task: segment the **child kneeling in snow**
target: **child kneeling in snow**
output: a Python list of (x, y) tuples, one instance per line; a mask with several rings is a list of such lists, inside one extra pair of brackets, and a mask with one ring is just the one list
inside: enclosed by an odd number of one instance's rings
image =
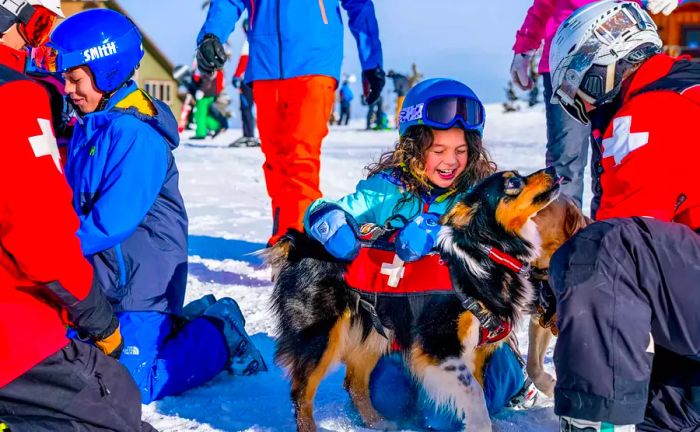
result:
[[(172, 152), (179, 142), (177, 123), (169, 108), (140, 89), (131, 78), (144, 54), (141, 33), (127, 17), (108, 9), (91, 9), (67, 18), (53, 32), (46, 53), (55, 55), (55, 61), (46, 65), (64, 73), (66, 92), (78, 112), (79, 120), (67, 149), (66, 176), (73, 191), (73, 204), (81, 223), (78, 233), (84, 255), (91, 261), (97, 278), (119, 318), (124, 347), (120, 360), (136, 381), (144, 404), (203, 384), (228, 366), (243, 375), (266, 369), (262, 359), (245, 332), (243, 316), (234, 300), (225, 297), (217, 302), (210, 295), (183, 312), (187, 275), (187, 216), (178, 184), (179, 175)], [(84, 56), (92, 47), (100, 47), (100, 55)], [(106, 40), (119, 48), (102, 44)]]
[[(356, 192), (335, 201), (320, 199), (312, 203), (306, 213), (305, 231), (321, 242), (330, 253), (339, 259), (351, 260), (358, 254), (359, 242), (351, 225), (369, 223), (391, 226), (402, 229), (397, 242), (397, 254), (403, 261), (413, 261), (430, 252), (436, 241), (437, 230), (428, 231), (422, 225), (420, 215), (432, 214), (434, 219), (443, 214), (474, 184), (496, 170), (482, 146), (484, 107), (469, 87), (452, 79), (430, 79), (417, 84), (406, 96), (399, 120), (399, 139), (394, 149), (381, 156), (379, 162), (368, 167), (369, 177), (358, 184)], [(421, 394), (404, 368), (402, 359), (396, 354), (389, 354), (381, 359), (370, 377), (370, 392), (373, 405), (388, 421), (416, 421), (420, 427), (436, 430), (454, 430), (462, 428), (462, 421), (443, 407), (436, 407)], [(489, 412), (496, 413), (529, 388), (522, 367), (522, 361), (509, 345), (505, 344), (494, 352), (486, 371), (484, 390)]]

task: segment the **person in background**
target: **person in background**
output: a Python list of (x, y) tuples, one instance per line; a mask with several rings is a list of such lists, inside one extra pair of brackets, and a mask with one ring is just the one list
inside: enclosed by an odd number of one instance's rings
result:
[[(116, 361), (122, 349), (120, 325), (89, 263), (83, 256), (76, 232), (80, 224), (71, 206), (71, 191), (66, 181), (52, 128), (52, 117), (48, 96), (43, 87), (24, 75), (28, 46), (36, 47), (45, 42), (53, 25), (63, 14), (58, 0), (32, 0), (0, 3), (0, 99), (13, 102), (0, 104), (0, 126), (4, 132), (3, 155), (0, 159), (0, 180), (5, 186), (0, 197), (0, 430), (27, 431), (43, 430), (61, 432), (110, 430), (123, 432), (155, 430), (142, 421), (138, 391), (127, 370)], [(66, 325), (76, 329), (91, 345), (66, 338)]]
[(203, 140), (210, 136), (214, 137), (223, 131), (227, 129), (227, 120), (211, 109), (223, 90), (224, 82), (224, 74), (222, 70), (216, 71), (213, 73), (201, 73), (195, 61), (193, 68), (193, 81), (196, 86), (195, 98), (194, 119), (196, 128), (195, 135), (190, 139)]
[(560, 417), (561, 431), (700, 431), (700, 266), (700, 190), (697, 186), (697, 164), (700, 159), (700, 66), (686, 59), (677, 59), (661, 53), (662, 43), (651, 17), (634, 2), (602, 1), (583, 6), (564, 21), (554, 37), (551, 50), (553, 102), (560, 104), (576, 121), (593, 126), (595, 142), (602, 156), (593, 173), (599, 177), (601, 198), (596, 222), (581, 230), (555, 253), (550, 264), (550, 282), (556, 294), (559, 337), (553, 354), (557, 377), (554, 411)]
[(348, 25), (357, 43), (362, 68), (363, 90), (369, 104), (378, 99), (385, 82), (385, 75), (382, 68), (382, 53), (374, 7), (371, 0), (325, 0), (313, 5), (311, 9), (299, 7), (294, 0), (211, 0), (207, 17), (197, 38), (197, 58), (200, 69), (208, 73), (223, 67), (226, 59), (222, 43), (226, 41), (244, 10), (248, 10), (249, 22), (250, 59), (246, 71), (245, 80), (252, 83), (262, 150), (265, 156), (263, 167), (267, 189), (271, 202), (273, 225), (268, 244), (274, 244), (290, 228), (303, 229), (303, 215), (309, 204), (321, 196), (319, 181), (321, 144), (328, 131), (328, 123), (335, 91), (338, 85), (343, 54), (343, 26), (340, 10), (341, 4), (348, 14)]
[(353, 100), (354, 96), (349, 84), (349, 78), (345, 80), (341, 86), (339, 91), (340, 101), (340, 116), (337, 123), (339, 125), (343, 124), (346, 125), (348, 124), (351, 114), (351, 101)]
[(256, 124), (256, 120), (253, 113), (254, 101), (252, 87), (244, 79), (249, 57), (249, 43), (247, 39), (249, 21), (246, 17), (243, 21), (241, 26), (246, 35), (241, 51), (240, 57), (232, 79), (232, 85), (239, 89), (240, 97), (240, 101), (241, 121), (243, 136), (234, 142), (231, 146), (259, 146), (260, 142), (255, 136)]
[(397, 129), (399, 126), (399, 114), (401, 110), (403, 103), (405, 97), (410, 87), (409, 79), (404, 75), (396, 72), (391, 70), (387, 73), (387, 77), (391, 78), (393, 82), (394, 91), (397, 97), (396, 101), (395, 120), (395, 125)]
[[(117, 313), (125, 343), (121, 363), (126, 366), (139, 387), (142, 402), (146, 403), (199, 386), (228, 367), (241, 376), (265, 370), (265, 364), (245, 332), (243, 317), (234, 299), (207, 296), (183, 309), (187, 279), (187, 215), (179, 187), (179, 173), (172, 153), (179, 143), (176, 121), (168, 106), (141, 90), (132, 78), (144, 54), (141, 33), (128, 18), (113, 10), (97, 8), (81, 12), (66, 19), (53, 32), (46, 49), (57, 72), (62, 72), (66, 82), (65, 91), (80, 117), (68, 147), (66, 175), (73, 190), (73, 206), (80, 219), (78, 234), (84, 255), (91, 261), (97, 278)], [(83, 54), (88, 48), (103, 45), (102, 55), (87, 58)]]

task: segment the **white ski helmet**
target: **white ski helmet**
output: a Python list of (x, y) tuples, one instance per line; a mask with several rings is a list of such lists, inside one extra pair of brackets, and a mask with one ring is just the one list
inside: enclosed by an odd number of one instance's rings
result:
[(61, 0), (27, 0), (27, 4), (28, 3), (35, 6), (42, 6), (55, 14), (60, 18), (65, 18), (64, 14), (61, 8)]
[(550, 51), (550, 65), (552, 69), (552, 103), (559, 103), (572, 117), (587, 125), (588, 119), (581, 97), (582, 92), (587, 101), (596, 107), (612, 101), (619, 92), (625, 71), (661, 50), (662, 42), (656, 30), (656, 26), (650, 16), (636, 3), (617, 0), (597, 1), (575, 10), (559, 27), (553, 39)]

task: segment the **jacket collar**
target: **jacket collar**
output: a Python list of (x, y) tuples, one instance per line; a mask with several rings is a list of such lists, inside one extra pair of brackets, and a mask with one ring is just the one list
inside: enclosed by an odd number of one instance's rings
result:
[(665, 54), (657, 54), (645, 61), (633, 75), (629, 84), (623, 91), (623, 96), (622, 103), (625, 104), (641, 89), (651, 83), (667, 75), (677, 60)]

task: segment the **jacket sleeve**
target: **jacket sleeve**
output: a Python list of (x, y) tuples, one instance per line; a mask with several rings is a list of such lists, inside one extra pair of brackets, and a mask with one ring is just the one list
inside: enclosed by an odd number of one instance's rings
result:
[(0, 198), (0, 246), (12, 258), (18, 269), (26, 278), (39, 284), (54, 282), (60, 283), (75, 299), (82, 300), (88, 295), (92, 281), (92, 268), (82, 255), (79, 240), (75, 233), (80, 224), (71, 204), (72, 193), (63, 174), (52, 129), (47, 93), (34, 82), (24, 81), (0, 86), (0, 100), (23, 100), (17, 104), (0, 104), (0, 126), (4, 132), (3, 143), (3, 155), (0, 159), (0, 180), (4, 186)]
[(341, 0), (341, 4), (348, 14), (349, 18), (348, 24), (349, 28), (357, 43), (362, 70), (373, 69), (377, 67), (383, 67), (383, 60), (381, 43), (379, 39), (379, 34), (378, 25), (372, 0)]
[(243, 77), (248, 64), (249, 54), (249, 44), (247, 38), (244, 42), (236, 69), (234, 73), (234, 77), (239, 79)]
[(206, 34), (212, 34), (217, 36), (222, 43), (225, 43), (235, 27), (236, 23), (245, 9), (245, 6), (242, 0), (211, 0), (206, 19), (197, 37), (197, 45), (201, 42)]
[(521, 27), (516, 33), (516, 39), (512, 50), (517, 54), (539, 48), (545, 35), (547, 22), (552, 18), (556, 5), (556, 0), (534, 0), (533, 5), (529, 8), (524, 21)]
[(167, 151), (165, 139), (149, 126), (131, 115), (125, 115), (112, 122), (108, 138), (112, 141), (106, 150), (109, 151), (96, 201), (88, 213), (80, 216), (80, 228), (78, 232), (82, 245), (84, 254), (88, 256), (115, 246), (134, 232), (153, 204), (164, 182), (167, 166)]
[(378, 209), (383, 203), (386, 196), (387, 196), (389, 183), (376, 175), (359, 182), (354, 193), (345, 196), (337, 200), (333, 200), (322, 198), (315, 201), (310, 205), (306, 212), (304, 219), (304, 228), (308, 231), (310, 227), (308, 222), (310, 214), (323, 203), (334, 203), (338, 205), (349, 214), (354, 217), (359, 224), (368, 223), (378, 223)]

